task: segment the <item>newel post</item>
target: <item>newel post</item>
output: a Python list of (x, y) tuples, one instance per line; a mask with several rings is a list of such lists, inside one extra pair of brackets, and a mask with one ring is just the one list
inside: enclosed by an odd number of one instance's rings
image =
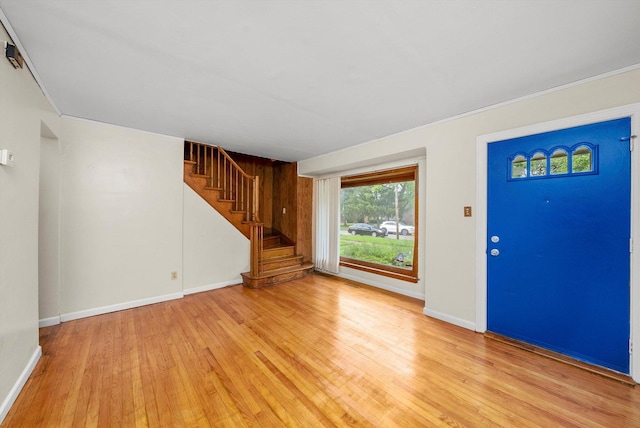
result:
[(263, 240), (263, 225), (260, 223), (255, 223), (255, 222), (251, 224), (250, 245), (251, 249), (250, 258), (250, 273), (252, 277), (258, 276), (261, 272), (260, 260), (262, 252)]

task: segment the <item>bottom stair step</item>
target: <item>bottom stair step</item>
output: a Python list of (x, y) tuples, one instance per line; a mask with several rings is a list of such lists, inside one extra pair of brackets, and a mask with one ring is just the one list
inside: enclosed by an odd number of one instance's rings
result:
[(254, 277), (251, 276), (249, 272), (242, 273), (243, 283), (244, 286), (250, 288), (259, 288), (280, 283), (302, 278), (308, 274), (314, 267), (313, 263), (308, 262), (301, 265), (269, 270), (266, 271)]
[(296, 256), (284, 256), (268, 258), (263, 259), (263, 270), (271, 270), (295, 266), (302, 266), (303, 256), (298, 255)]

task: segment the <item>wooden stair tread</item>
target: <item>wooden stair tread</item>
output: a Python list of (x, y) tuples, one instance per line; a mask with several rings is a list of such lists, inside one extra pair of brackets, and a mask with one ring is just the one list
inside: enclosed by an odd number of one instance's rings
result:
[(209, 186), (205, 186), (204, 189), (206, 190), (221, 191), (224, 189), (222, 188)]
[(271, 249), (276, 248), (283, 246), (278, 236), (278, 238), (264, 238), (263, 241), (263, 250)]
[(272, 257), (267, 259), (269, 263), (274, 263), (282, 261), (286, 261), (292, 259), (301, 259), (304, 257), (301, 255), (284, 255), (286, 256), (282, 256)]
[(258, 275), (254, 277), (250, 276), (250, 278), (255, 279), (267, 278), (270, 277), (288, 273), (309, 270), (313, 268), (314, 264), (310, 262), (306, 262), (299, 266), (295, 266), (275, 269), (265, 271)]
[(274, 247), (268, 248), (263, 248), (264, 251), (280, 249), (284, 249), (295, 248), (295, 245), (284, 244), (280, 244), (280, 245)]

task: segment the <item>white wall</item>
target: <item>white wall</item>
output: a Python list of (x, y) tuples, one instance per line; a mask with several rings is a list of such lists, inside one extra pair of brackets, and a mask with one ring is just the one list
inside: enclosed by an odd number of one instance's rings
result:
[[(170, 298), (180, 297), (182, 292), (182, 273), (183, 140), (126, 128), (78, 119), (63, 117), (61, 144), (61, 300), (60, 309), (62, 321), (119, 308), (126, 302), (149, 302)], [(178, 272), (178, 280), (171, 280), (172, 271)]]
[(249, 271), (250, 244), (248, 239), (194, 191), (184, 183), (184, 190), (183, 265), (184, 277), (183, 281), (185, 294), (218, 288), (232, 284), (238, 284), (242, 282), (240, 273)]
[(51, 138), (49, 130), (43, 127), (40, 149), (39, 224), (39, 267), (38, 271), (39, 283), (39, 317), (42, 325), (59, 323), (60, 307), (60, 261), (59, 257), (60, 231), (60, 163), (59, 142), (58, 138)]
[[(197, 292), (241, 282), (240, 273), (249, 270), (249, 241), (183, 182), (183, 140), (101, 123), (55, 115), (26, 70), (16, 71), (0, 60), (0, 148), (9, 148), (16, 154), (16, 168), (0, 167), (0, 422), (6, 414), (40, 355), (38, 343), (38, 319), (44, 325), (179, 297), (186, 293)], [(174, 270), (178, 275), (177, 281), (170, 278)]]
[[(0, 148), (6, 148), (14, 153), (16, 159), (15, 168), (0, 166), (0, 422), (4, 418), (21, 387), (40, 355), (38, 340), (38, 234), (39, 174), (41, 123), (45, 123), (54, 134), (58, 128), (58, 119), (33, 79), (28, 69), (14, 69), (6, 59), (0, 57)], [(0, 40), (6, 41), (11, 39), (0, 25)], [(5, 49), (0, 49), (3, 57)]]
[[(457, 118), (411, 130), (337, 152), (299, 162), (299, 173), (312, 176), (353, 169), (350, 159), (358, 159), (359, 167), (364, 163), (374, 165), (384, 159), (420, 149), (426, 150), (426, 186), (421, 189), (420, 196), (425, 199), (426, 220), (420, 225), (425, 233), (425, 250), (421, 257), (424, 273), (425, 313), (471, 328), (475, 325), (476, 226), (475, 217), (463, 218), (463, 206), (474, 206), (476, 199), (476, 138), (481, 135), (624, 105), (640, 101), (640, 68), (622, 73), (586, 82)], [(369, 278), (350, 270), (351, 275), (360, 275), (365, 281)]]
[[(0, 73), (3, 95), (0, 99), (0, 148), (10, 148), (17, 157), (16, 168), (0, 167), (0, 398), (0, 421), (4, 416), (39, 357), (38, 320), (44, 325), (179, 297), (186, 293), (198, 292), (241, 282), (240, 273), (249, 270), (249, 241), (183, 182), (183, 140), (102, 123), (67, 117), (58, 118), (47, 105), (42, 94), (27, 72), (8, 71), (4, 61), (0, 61)], [(177, 272), (179, 279), (171, 280), (171, 272)]]

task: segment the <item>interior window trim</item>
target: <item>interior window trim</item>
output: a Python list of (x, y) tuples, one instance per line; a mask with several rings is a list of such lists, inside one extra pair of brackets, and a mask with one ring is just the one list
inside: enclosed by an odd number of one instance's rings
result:
[(419, 191), (418, 174), (418, 165), (410, 166), (378, 171), (362, 174), (341, 177), (341, 189), (365, 186), (379, 184), (387, 184), (397, 182), (410, 181), (414, 181), (414, 233), (413, 260), (411, 269), (405, 269), (398, 267), (379, 264), (364, 261), (340, 256), (340, 266), (354, 269), (409, 282), (417, 283), (419, 281), (418, 274), (419, 255), (418, 252), (418, 230), (419, 232), (418, 209), (419, 205), (418, 200)]

